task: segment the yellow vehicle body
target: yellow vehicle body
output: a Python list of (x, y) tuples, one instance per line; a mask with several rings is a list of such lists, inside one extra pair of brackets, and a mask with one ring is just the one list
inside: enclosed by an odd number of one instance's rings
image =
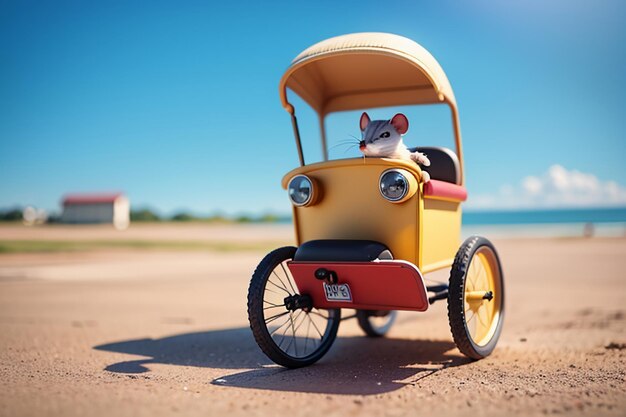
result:
[[(290, 179), (299, 174), (305, 175), (319, 183), (320, 193), (315, 204), (304, 207), (293, 206), (294, 224), (297, 244), (318, 239), (365, 239), (378, 241), (388, 246), (396, 259), (406, 260), (416, 265), (424, 273), (451, 266), (460, 243), (461, 201), (425, 195), (420, 168), (411, 161), (378, 158), (348, 159), (329, 161), (325, 130), (325, 119), (329, 113), (367, 108), (403, 105), (442, 104), (448, 106), (451, 112), (459, 174), (457, 185), (464, 187), (464, 169), (460, 126), (456, 102), (451, 86), (442, 68), (430, 53), (411, 40), (395, 35), (380, 33), (361, 33), (341, 36), (321, 42), (307, 49), (295, 58), (281, 79), (279, 92), (283, 106), (291, 115), (301, 166), (285, 175), (282, 186), (286, 189)], [(295, 110), (288, 100), (287, 89), (298, 95), (318, 113), (320, 125), (323, 162), (305, 165)], [(391, 168), (400, 168), (412, 174), (413, 187), (411, 197), (400, 203), (392, 203), (381, 196), (378, 187), (381, 172)]]
[[(460, 202), (429, 197), (424, 194), (421, 170), (413, 161), (380, 158), (354, 158), (310, 164), (291, 171), (281, 180), (284, 189), (295, 175), (305, 175), (314, 181), (319, 194), (311, 206), (293, 206), (293, 215), (297, 246), (307, 241), (321, 239), (355, 239), (372, 240), (385, 244), (391, 251), (396, 259), (406, 260), (414, 264), (424, 273), (451, 266), (460, 242), (461, 214)], [(401, 169), (411, 174), (409, 198), (404, 201), (396, 203), (387, 200), (379, 193), (379, 179), (382, 173), (390, 168)]]

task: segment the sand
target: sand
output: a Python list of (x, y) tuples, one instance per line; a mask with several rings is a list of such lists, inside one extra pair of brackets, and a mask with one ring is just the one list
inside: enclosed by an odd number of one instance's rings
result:
[[(602, 239), (526, 239), (494, 241), (504, 262), (507, 296), (506, 317), (500, 343), (490, 358), (475, 362), (463, 358), (453, 345), (448, 326), (445, 301), (438, 303), (425, 313), (403, 313), (386, 339), (365, 338), (353, 320), (342, 322), (337, 342), (318, 364), (300, 370), (286, 370), (271, 364), (256, 346), (247, 325), (245, 302), (249, 276), (263, 253), (172, 252), (125, 250), (47, 254), (0, 254), (0, 416), (66, 416), (277, 415), (379, 416), (432, 415), (626, 415), (626, 292), (623, 269), (626, 264), (626, 238)], [(273, 229), (233, 229), (219, 228), (220, 236), (243, 235), (258, 240)], [(19, 227), (0, 231), (0, 239), (23, 238)], [(150, 227), (141, 231), (142, 236), (162, 236)], [(187, 228), (187, 232), (203, 240), (210, 229), (203, 234)], [(274, 232), (288, 240), (288, 231), (281, 229)], [(163, 236), (185, 234), (173, 228)]]

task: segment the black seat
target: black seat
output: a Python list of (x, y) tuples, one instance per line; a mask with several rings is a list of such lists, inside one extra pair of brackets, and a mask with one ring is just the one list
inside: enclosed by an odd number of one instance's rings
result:
[(460, 165), (457, 155), (450, 149), (443, 147), (416, 147), (408, 149), (412, 152), (418, 151), (424, 153), (429, 159), (431, 163), (430, 167), (419, 166), (430, 174), (431, 179), (443, 181), (455, 184), (460, 184), (461, 180), (460, 175)]
[(297, 261), (320, 262), (368, 262), (377, 259), (392, 259), (391, 253), (385, 245), (376, 241), (362, 240), (314, 240), (303, 243), (298, 249), (292, 260)]

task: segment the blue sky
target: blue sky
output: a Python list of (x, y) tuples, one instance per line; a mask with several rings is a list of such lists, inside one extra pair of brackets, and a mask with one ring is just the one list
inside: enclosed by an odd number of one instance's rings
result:
[[(289, 212), (291, 206), (279, 183), (282, 176), (298, 164), (288, 115), (279, 104), (277, 85), (283, 71), (300, 51), (320, 40), (345, 33), (369, 31), (392, 32), (418, 41), (438, 59), (452, 83), (460, 109), (471, 207), (488, 208), (523, 202), (542, 206), (540, 189), (566, 195), (556, 203), (570, 205), (573, 195), (589, 193), (588, 204), (626, 204), (625, 126), (626, 62), (626, 3), (619, 1), (572, 2), (567, 0), (511, 2), (468, 1), (406, 2), (287, 2), (136, 2), (35, 1), (0, 1), (0, 208), (28, 204), (58, 211), (61, 196), (69, 192), (126, 191), (134, 207), (149, 206), (168, 214), (185, 208), (198, 213)], [(437, 105), (422, 109), (410, 108), (411, 129), (405, 138), (408, 144), (452, 143), (448, 110)], [(358, 111), (330, 116), (328, 133), (331, 144), (358, 134)], [(314, 159), (318, 144), (310, 113), (298, 107), (307, 148)], [(392, 108), (372, 111), (374, 117), (391, 117)]]

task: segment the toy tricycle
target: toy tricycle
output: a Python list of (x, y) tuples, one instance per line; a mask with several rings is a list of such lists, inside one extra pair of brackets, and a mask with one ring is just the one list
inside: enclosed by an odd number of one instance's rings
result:
[[(291, 368), (306, 366), (316, 362), (329, 350), (337, 334), (342, 308), (354, 309), (361, 329), (369, 336), (383, 336), (393, 324), (397, 310), (426, 311), (431, 303), (447, 298), (450, 328), (457, 348), (473, 360), (482, 358), (493, 352), (501, 331), (504, 309), (503, 274), (497, 251), (486, 238), (475, 236), (468, 238), (459, 248), (461, 225), (461, 203), (466, 200), (460, 128), (456, 102), (446, 75), (431, 54), (415, 42), (400, 36), (381, 33), (358, 33), (328, 39), (312, 46), (296, 57), (280, 81), (280, 96), (283, 107), (290, 113), (301, 166), (285, 175), (282, 181), (292, 203), (297, 247), (285, 247), (274, 250), (261, 261), (252, 277), (248, 294), (248, 312), (251, 329), (260, 349), (275, 363)], [(325, 117), (332, 112), (392, 106), (430, 104), (448, 104), (452, 114), (456, 151), (439, 147), (417, 148), (433, 161), (428, 170), (432, 179), (425, 184), (421, 167), (413, 161), (383, 158), (357, 158), (329, 160), (325, 134)], [(319, 114), (324, 162), (305, 165), (294, 107), (287, 100), (288, 87)], [(425, 285), (423, 274), (452, 266), (448, 284)], [(371, 219), (391, 219), (381, 223)]]

